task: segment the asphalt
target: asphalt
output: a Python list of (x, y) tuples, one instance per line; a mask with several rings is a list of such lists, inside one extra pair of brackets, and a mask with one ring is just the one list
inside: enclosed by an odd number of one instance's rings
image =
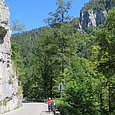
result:
[(43, 103), (23, 103), (23, 106), (19, 108), (9, 112), (2, 114), (3, 115), (53, 115), (53, 113), (49, 113), (47, 110), (47, 104)]

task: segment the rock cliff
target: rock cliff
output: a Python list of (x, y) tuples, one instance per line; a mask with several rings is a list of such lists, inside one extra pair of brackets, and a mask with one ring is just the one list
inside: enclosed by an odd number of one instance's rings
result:
[(6, 4), (5, 6), (4, 0), (0, 0), (0, 113), (1, 113), (12, 110), (15, 108), (16, 108), (21, 105), (21, 96), (18, 92), (19, 88), (18, 83), (18, 77), (16, 76), (16, 72), (14, 71), (13, 66), (11, 60), (11, 48), (10, 41), (11, 31), (9, 23), (10, 24), (9, 18), (10, 14), (10, 13), (8, 8)]
[(90, 0), (90, 2), (85, 4), (83, 8), (81, 9), (80, 14), (80, 27), (81, 29), (85, 29), (90, 26), (98, 27), (99, 25), (104, 24), (104, 21), (106, 14), (109, 12), (107, 11), (113, 7), (112, 2), (112, 0), (96, 0), (98, 1), (94, 0)]
[(80, 27), (81, 29), (85, 29), (90, 26), (98, 27), (99, 25), (104, 24), (104, 19), (107, 13), (107, 11), (106, 10), (102, 11), (96, 11), (94, 14), (93, 10), (90, 10), (86, 11), (81, 11), (80, 14)]

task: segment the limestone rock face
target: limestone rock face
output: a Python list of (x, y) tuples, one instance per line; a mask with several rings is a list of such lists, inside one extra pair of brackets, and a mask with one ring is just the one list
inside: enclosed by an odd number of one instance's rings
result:
[[(97, 26), (102, 25), (105, 23), (105, 19), (104, 21), (106, 14), (107, 14), (109, 9), (113, 8), (115, 5), (115, 4), (112, 4), (112, 0), (105, 0), (105, 3), (103, 3), (103, 7), (105, 8), (100, 9), (102, 8), (98, 8), (94, 7), (92, 8), (91, 2), (93, 2), (96, 0), (90, 0), (90, 2), (85, 5), (84, 6), (81, 10), (80, 13), (80, 29), (85, 29), (90, 26), (99, 27)], [(88, 8), (85, 7), (87, 4)], [(90, 8), (89, 6), (90, 4)]]
[(0, 113), (4, 113), (3, 112), (12, 110), (17, 107), (21, 105), (21, 96), (22, 95), (18, 94), (19, 85), (18, 87), (18, 76), (17, 78), (16, 73), (13, 69), (13, 66), (11, 62), (11, 48), (10, 39), (11, 35), (10, 24), (9, 18), (10, 14), (8, 7), (4, 4), (4, 0), (0, 0)]
[(98, 10), (94, 12), (93, 10), (87, 10), (89, 11), (85, 10), (85, 11), (81, 11), (80, 14), (81, 30), (82, 29), (84, 29), (90, 26), (98, 27), (100, 24), (104, 24), (104, 19), (107, 13), (107, 11), (105, 10)]

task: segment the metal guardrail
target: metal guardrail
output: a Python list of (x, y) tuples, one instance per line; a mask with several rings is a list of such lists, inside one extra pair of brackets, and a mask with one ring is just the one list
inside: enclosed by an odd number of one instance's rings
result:
[(47, 103), (47, 99), (38, 99), (34, 98), (30, 99), (29, 98), (21, 100), (24, 102), (40, 102)]

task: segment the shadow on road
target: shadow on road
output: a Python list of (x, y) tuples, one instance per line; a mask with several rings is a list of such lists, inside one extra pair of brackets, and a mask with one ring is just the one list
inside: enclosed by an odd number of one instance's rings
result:
[(51, 111), (42, 111), (40, 115), (61, 115), (59, 111), (55, 111), (55, 113)]
[(40, 115), (49, 115), (47, 114), (51, 115), (54, 115), (54, 113), (49, 111), (42, 111)]

